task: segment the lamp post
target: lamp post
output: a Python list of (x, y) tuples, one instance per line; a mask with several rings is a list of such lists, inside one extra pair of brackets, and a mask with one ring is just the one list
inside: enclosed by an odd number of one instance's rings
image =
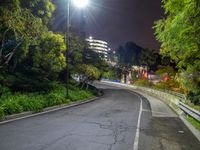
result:
[(66, 96), (68, 99), (69, 95), (69, 57), (70, 41), (70, 6), (72, 1), (74, 5), (78, 8), (83, 8), (87, 6), (89, 2), (89, 0), (67, 0), (67, 24), (66, 35), (65, 40), (66, 38), (66, 55), (65, 53), (66, 57), (66, 69), (67, 73), (66, 76), (67, 74), (66, 79)]

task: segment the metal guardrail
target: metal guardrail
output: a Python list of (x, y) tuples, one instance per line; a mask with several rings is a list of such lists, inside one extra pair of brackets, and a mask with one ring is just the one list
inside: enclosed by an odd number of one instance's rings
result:
[(176, 104), (178, 104), (179, 109), (183, 111), (184, 113), (189, 115), (200, 122), (200, 112), (197, 110), (196, 110), (182, 102), (185, 102), (187, 100), (186, 96), (180, 93), (175, 92), (167, 90), (162, 90), (154, 88), (150, 89), (152, 88), (143, 87), (141, 88), (145, 88), (146, 91), (148, 88), (148, 92), (149, 90), (154, 93), (156, 92), (154, 91), (164, 92), (162, 93), (173, 95), (171, 96), (175, 96), (177, 100), (179, 101), (175, 102), (176, 100), (173, 102)]
[(187, 114), (191, 116), (200, 122), (200, 112), (192, 108), (185, 104), (180, 101), (179, 102), (179, 108)]
[(133, 88), (142, 90), (148, 92), (156, 94), (160, 97), (163, 92), (163, 95), (170, 94), (171, 96), (175, 96), (176, 97), (175, 99), (178, 99), (178, 102), (175, 102), (176, 100), (174, 102), (174, 104), (178, 105), (179, 109), (186, 114), (190, 115), (191, 116), (200, 122), (200, 112), (183, 103), (183, 101), (186, 101), (187, 100), (185, 95), (184, 95), (180, 93), (175, 92), (167, 90), (163, 90), (154, 88), (150, 88), (139, 86), (124, 84), (114, 82), (110, 81), (103, 81), (105, 82), (112, 83), (123, 86)]

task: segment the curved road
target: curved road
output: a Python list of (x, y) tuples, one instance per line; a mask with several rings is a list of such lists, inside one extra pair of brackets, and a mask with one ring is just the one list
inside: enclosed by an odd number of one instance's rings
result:
[(183, 124), (177, 117), (171, 117), (159, 118), (152, 117), (150, 106), (147, 100), (143, 97), (133, 92), (110, 86), (101, 84), (96, 85), (104, 90), (104, 95), (93, 102), (70, 108), (29, 118), (16, 121), (0, 125), (0, 150), (138, 150), (136, 149), (145, 150), (196, 150), (200, 148), (199, 142)]

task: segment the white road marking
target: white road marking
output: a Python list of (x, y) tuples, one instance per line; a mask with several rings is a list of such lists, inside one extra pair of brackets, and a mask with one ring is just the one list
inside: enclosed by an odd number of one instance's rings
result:
[(134, 141), (133, 150), (138, 150), (139, 138), (140, 131), (140, 127), (141, 117), (143, 108), (142, 104), (143, 106), (142, 98), (140, 97), (141, 96), (135, 93), (134, 94), (138, 96), (140, 100), (140, 106), (138, 119), (137, 123), (137, 127)]

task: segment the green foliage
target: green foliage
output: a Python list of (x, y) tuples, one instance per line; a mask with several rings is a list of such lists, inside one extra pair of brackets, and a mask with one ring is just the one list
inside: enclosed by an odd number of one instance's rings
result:
[[(193, 103), (190, 101), (189, 100), (190, 97), (188, 96), (187, 98), (188, 100), (184, 102), (184, 103), (198, 111), (200, 111), (200, 105), (197, 105)], [(193, 99), (193, 96), (192, 97)]]
[(197, 93), (189, 92), (188, 96), (187, 97), (192, 103), (196, 105), (200, 105), (200, 89)]
[(189, 91), (190, 91), (198, 96), (198, 90), (200, 87), (200, 82), (199, 78), (200, 74), (200, 54), (199, 50), (200, 40), (200, 5), (199, 1), (195, 0), (163, 0), (163, 7), (167, 16), (167, 17), (160, 20), (156, 22), (154, 27), (155, 31), (156, 39), (162, 43), (161, 48), (161, 55), (168, 56), (177, 63), (177, 67), (179, 67), (181, 72), (180, 79), (183, 86)]
[(106, 72), (103, 74), (103, 78), (110, 79), (110, 80), (117, 79), (118, 79), (118, 78), (113, 70), (109, 70), (111, 71)]
[[(32, 14), (30, 10), (21, 8), (19, 3), (16, 3), (16, 5), (11, 5), (14, 7), (7, 7), (10, 5), (4, 5), (0, 6), (0, 15), (1, 13), (0, 22), (0, 46), (1, 44), (0, 51), (0, 68), (14, 66), (18, 63), (16, 62), (21, 62), (23, 58), (27, 53), (28, 55), (28, 48), (30, 44), (36, 44), (37, 42), (38, 37), (43, 34), (46, 29), (42, 24), (42, 23), (41, 19), (36, 17)], [(14, 62), (11, 61), (13, 60)]]
[(0, 118), (2, 119), (5, 115), (9, 115), (22, 112), (27, 111), (39, 112), (43, 110), (43, 108), (57, 105), (66, 104), (71, 102), (85, 99), (93, 96), (93, 95), (92, 91), (88, 90), (83, 90), (77, 87), (73, 87), (73, 89), (70, 89), (69, 94), (69, 99), (65, 99), (66, 90), (64, 85), (59, 83), (52, 83), (53, 87), (54, 88), (50, 91), (46, 93), (23, 93), (23, 94), (18, 92), (14, 93), (3, 93), (3, 95), (0, 100)]
[[(33, 0), (29, 1), (25, 0), (12, 0), (1, 5), (0, 6), (0, 53), (0, 119), (7, 115), (24, 111), (32, 111), (36, 112), (41, 111), (45, 107), (67, 103), (87, 98), (93, 95), (91, 91), (84, 90), (74, 87), (74, 85), (70, 85), (71, 99), (65, 99), (65, 88), (62, 84), (54, 83), (57, 81), (61, 71), (65, 72), (66, 63), (65, 54), (66, 47), (63, 35), (51, 31), (50, 24), (55, 7), (51, 0)], [(85, 83), (95, 80), (100, 78), (101, 74), (106, 71), (107, 63), (97, 57), (91, 57), (86, 61), (86, 45), (85, 41), (71, 36), (70, 39), (70, 57), (68, 66), (71, 74), (78, 74), (82, 76)]]
[(83, 58), (82, 63), (89, 65), (91, 65), (97, 68), (99, 71), (101, 75), (105, 72), (108, 71), (108, 66), (107, 62), (106, 62), (101, 54), (97, 53), (94, 51), (89, 49), (85, 49), (83, 52)]
[(68, 102), (63, 95), (62, 97), (60, 93), (55, 93), (51, 92), (51, 93), (47, 95), (46, 101), (47, 101), (46, 105), (49, 106), (62, 105), (60, 104), (68, 103)]
[[(18, 94), (13, 97), (16, 98), (16, 97), (18, 98), (14, 100), (17, 102), (18, 102), (18, 103), (23, 109), (23, 111), (28, 111), (32, 110), (33, 111), (37, 111), (39, 107), (40, 110), (42, 109), (40, 108), (41, 106), (39, 103), (36, 103), (39, 98), (41, 98), (43, 97), (39, 97), (33, 96), (28, 97), (28, 95), (22, 94)], [(39, 106), (37, 105), (39, 104)]]
[(38, 92), (36, 91), (42, 92), (51, 90), (53, 87), (52, 82), (48, 79), (43, 77), (45, 76), (40, 73), (42, 72), (32, 72), (34, 71), (28, 72), (26, 71), (25, 73), (21, 73), (17, 72), (13, 74), (6, 74), (2, 76), (0, 76), (2, 87), (0, 87), (0, 91), (2, 90), (3, 92), (1, 93), (9, 92), (10, 90), (14, 91), (29, 92)]
[(139, 78), (141, 79), (137, 79), (134, 83), (135, 85), (140, 86), (145, 86), (149, 87), (152, 86), (152, 83), (145, 79)]
[[(11, 10), (6, 8), (2, 9), (1, 7), (1, 15), (2, 15), (0, 19), (1, 25), (1, 30), (0, 39), (2, 40), (5, 35), (8, 31), (6, 30), (9, 30), (13, 32), (16, 39), (17, 40), (21, 39), (22, 38), (28, 40), (32, 42), (42, 34), (42, 31), (44, 31), (42, 24), (41, 19), (34, 17), (30, 11), (31, 10), (19, 8), (17, 9), (11, 9)], [(12, 37), (14, 35), (9, 35), (9, 37)]]
[(176, 72), (172, 66), (158, 66), (158, 67), (155, 73), (158, 75), (162, 76), (161, 77), (166, 73), (171, 77), (174, 77), (176, 74)]
[(169, 89), (169, 85), (165, 82), (159, 82), (155, 84), (154, 87), (158, 88), (159, 89)]
[(45, 102), (46, 101), (45, 105), (47, 106), (45, 107), (51, 106), (65, 104), (70, 103), (70, 100), (66, 99), (65, 96), (66, 89), (63, 85), (59, 84), (54, 84), (54, 88), (51, 92), (47, 94), (46, 98)]
[(39, 68), (44, 71), (48, 73), (57, 73), (61, 71), (65, 66), (66, 63), (65, 58), (65, 50), (66, 50), (64, 38), (63, 36), (59, 34), (55, 34), (52, 32), (47, 32), (42, 38), (39, 45), (36, 48), (33, 54), (33, 66)]
[(122, 70), (118, 67), (110, 67), (109, 70), (110, 71), (108, 71), (103, 74), (103, 78), (109, 79), (112, 80), (121, 79), (121, 74)]
[(81, 64), (83, 65), (79, 65), (78, 68), (78, 73), (80, 74), (81, 78), (82, 81), (84, 82), (93, 81), (99, 79), (100, 75), (100, 73), (98, 69), (92, 65)]
[(25, 8), (31, 10), (31, 13), (35, 16), (41, 18), (44, 24), (47, 25), (49, 24), (53, 13), (55, 9), (55, 5), (52, 2), (52, 0), (33, 0), (29, 1), (25, 0), (20, 0), (20, 4), (22, 8)]
[(154, 85), (152, 85), (156, 88), (161, 89), (165, 89), (181, 93), (182, 93), (186, 94), (184, 93), (185, 91), (180, 85), (180, 83), (173, 78), (170, 78), (172, 79), (168, 79), (167, 81), (161, 81), (157, 83)]
[(0, 120), (3, 119), (4, 119), (4, 111), (3, 107), (0, 106)]
[(194, 127), (200, 131), (200, 122), (192, 117), (188, 115), (187, 114), (186, 118)]
[(14, 97), (10, 97), (8, 100), (4, 101), (4, 102), (2, 106), (4, 110), (5, 115), (10, 115), (15, 113), (19, 113), (23, 111), (23, 110), (22, 106), (19, 105), (17, 101), (15, 101)]
[(83, 90), (79, 90), (75, 91), (74, 90), (70, 90), (69, 92), (69, 96), (70, 100), (75, 101), (81, 100), (91, 97), (92, 94), (93, 96), (92, 92)]
[[(9, 88), (5, 87), (0, 84), (0, 97), (4, 94), (10, 93), (10, 92)], [(1, 79), (1, 78), (0, 77), (0, 79)]]
[(152, 51), (148, 49), (142, 49), (141, 52), (142, 53), (138, 56), (140, 57), (139, 62), (140, 65), (143, 65), (151, 67), (151, 66), (156, 65), (156, 62), (159, 56), (157, 53), (155, 53)]

